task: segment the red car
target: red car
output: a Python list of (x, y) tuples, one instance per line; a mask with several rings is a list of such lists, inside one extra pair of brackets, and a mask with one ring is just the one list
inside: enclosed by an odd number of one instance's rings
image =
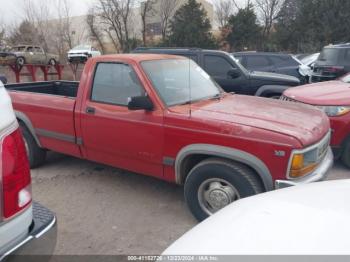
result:
[(333, 163), (333, 156), (329, 146), (330, 134), (329, 120), (324, 113), (309, 106), (301, 107), (293, 103), (287, 104), (277, 100), (224, 93), (205, 71), (194, 62), (186, 58), (168, 55), (134, 54), (100, 56), (88, 60), (79, 83), (61, 81), (6, 85), (11, 97), (26, 140), (32, 168), (44, 163), (46, 150), (51, 150), (128, 170), (179, 184), (184, 185), (186, 201), (193, 214), (201, 220), (238, 199), (282, 187), (323, 180)]
[(284, 100), (293, 101), (316, 106), (328, 115), (331, 123), (332, 133), (331, 145), (335, 154), (336, 158), (340, 158), (345, 165), (350, 168), (350, 74), (349, 74), (337, 80), (312, 84), (289, 89), (285, 91), (281, 99)]

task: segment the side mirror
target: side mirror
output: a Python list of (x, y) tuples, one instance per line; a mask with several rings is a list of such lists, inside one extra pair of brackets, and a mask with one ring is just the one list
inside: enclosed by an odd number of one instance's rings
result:
[(154, 107), (152, 102), (148, 96), (135, 96), (137, 97), (133, 97), (129, 98), (128, 107), (129, 110), (133, 110), (133, 111), (137, 110), (141, 110), (152, 111)]
[(235, 68), (230, 69), (227, 73), (228, 77), (233, 78), (233, 79), (237, 78), (241, 76), (241, 72), (237, 69)]

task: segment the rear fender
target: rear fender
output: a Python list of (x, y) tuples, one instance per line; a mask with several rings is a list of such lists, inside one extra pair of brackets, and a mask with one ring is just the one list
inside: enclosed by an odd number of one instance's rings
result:
[(24, 113), (19, 111), (15, 111), (16, 118), (25, 125), (35, 140), (38, 146), (41, 147), (42, 147), (40, 142), (35, 132), (34, 126), (33, 125), (31, 121)]

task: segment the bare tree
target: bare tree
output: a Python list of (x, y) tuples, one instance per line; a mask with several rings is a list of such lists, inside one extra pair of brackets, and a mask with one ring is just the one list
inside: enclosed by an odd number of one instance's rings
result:
[[(134, 0), (98, 0), (97, 7), (97, 11), (102, 22), (108, 29), (106, 30), (117, 50), (118, 48), (117, 44), (119, 45), (122, 51), (126, 52), (130, 50), (130, 40), (129, 33), (131, 10), (134, 6)], [(117, 41), (113, 38), (116, 37)]]
[(48, 2), (44, 0), (35, 1), (31, 0), (23, 0), (22, 6), (24, 15), (24, 20), (31, 24), (35, 27), (37, 34), (32, 36), (33, 38), (33, 42), (37, 44), (41, 44), (45, 50), (49, 49), (48, 39), (48, 35), (51, 33), (51, 29), (49, 25), (49, 21), (51, 17), (51, 11), (50, 6)]
[(229, 20), (230, 16), (234, 14), (236, 10), (240, 9), (235, 0), (216, 0), (218, 1), (214, 2), (215, 11), (216, 19), (220, 27), (223, 28), (226, 26)]
[(162, 0), (161, 2), (160, 0), (160, 5), (159, 9), (161, 21), (161, 26), (162, 40), (165, 40), (166, 36), (167, 36), (170, 22), (171, 19), (175, 13), (177, 9), (180, 2), (179, 0)]
[(155, 10), (154, 8), (154, 4), (155, 4), (153, 0), (147, 0), (143, 2), (142, 2), (140, 7), (141, 9), (142, 30), (142, 35), (143, 45), (146, 46), (147, 46), (147, 38), (146, 40), (147, 32), (147, 20), (150, 16), (154, 15)]
[(96, 40), (98, 44), (100, 49), (101, 49), (102, 53), (105, 53), (105, 48), (102, 40), (103, 38), (103, 33), (96, 20), (97, 16), (96, 16), (94, 8), (93, 7), (89, 9), (88, 14), (86, 20), (87, 23), (89, 28), (89, 32), (92, 38), (93, 36), (94, 40)]
[(67, 0), (57, 0), (56, 4), (59, 23), (61, 34), (60, 34), (62, 39), (67, 45), (69, 49), (72, 49), (74, 46), (73, 32), (72, 28), (71, 15), (70, 6)]
[(263, 35), (264, 39), (268, 38), (270, 36), (272, 28), (273, 28), (273, 24), (276, 20), (280, 11), (285, 0), (255, 0), (256, 2), (256, 6), (259, 12), (259, 16), (263, 24)]

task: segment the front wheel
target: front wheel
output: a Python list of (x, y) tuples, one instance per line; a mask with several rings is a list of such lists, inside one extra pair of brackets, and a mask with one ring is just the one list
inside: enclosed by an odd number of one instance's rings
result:
[(350, 168), (350, 137), (345, 144), (343, 153), (342, 154), (341, 159), (343, 163), (346, 167)]
[(253, 170), (242, 164), (232, 161), (215, 158), (211, 158), (201, 162), (190, 171), (185, 183), (185, 199), (189, 208), (194, 216), (200, 221), (205, 219), (223, 208), (237, 200), (260, 193), (264, 191), (263, 186)]
[(16, 64), (17, 68), (21, 68), (25, 65), (26, 61), (24, 57), (18, 57), (16, 60)]
[(48, 64), (52, 66), (56, 66), (57, 65), (57, 61), (56, 60), (52, 58), (53, 59), (50, 59)]

